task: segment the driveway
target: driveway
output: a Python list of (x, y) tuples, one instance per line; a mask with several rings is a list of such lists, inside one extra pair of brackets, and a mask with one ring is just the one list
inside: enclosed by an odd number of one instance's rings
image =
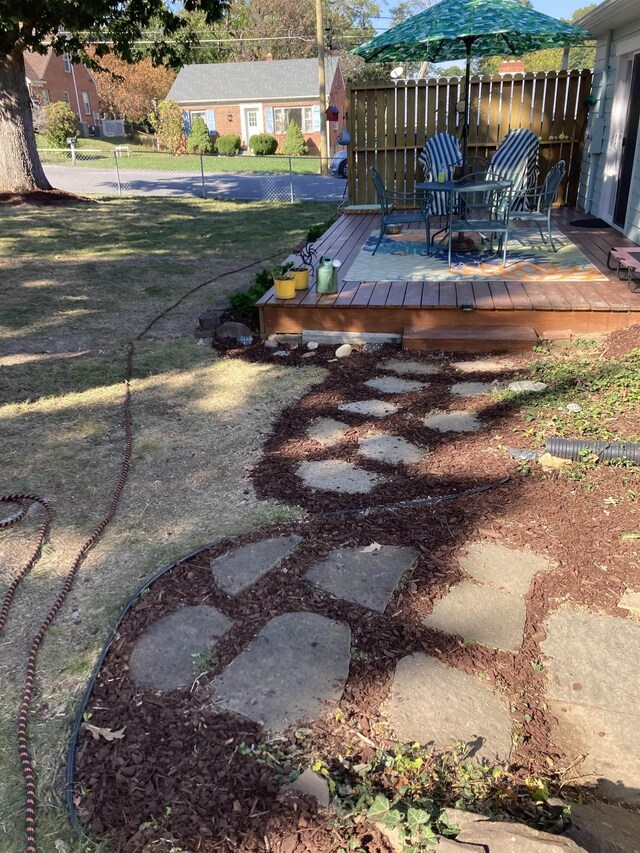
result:
[[(292, 175), (264, 173), (238, 174), (223, 173), (219, 174), (205, 174), (204, 179), (207, 197), (231, 200), (262, 200), (285, 201), (311, 200), (340, 202), (345, 192), (346, 182), (339, 178), (317, 175)], [(181, 174), (167, 170), (145, 170), (120, 168), (120, 184), (124, 195), (203, 196), (202, 177), (198, 174)], [(109, 195), (118, 195), (118, 183), (114, 168), (92, 168), (55, 165), (45, 165), (45, 174), (54, 187), (70, 192)]]

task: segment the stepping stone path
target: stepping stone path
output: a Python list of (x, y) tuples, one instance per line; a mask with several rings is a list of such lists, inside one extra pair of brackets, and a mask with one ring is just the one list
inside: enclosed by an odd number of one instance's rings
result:
[(487, 684), (474, 677), (442, 663), (433, 657), (418, 653), (404, 658), (396, 666), (388, 712), (389, 722), (399, 740), (424, 744), (433, 743), (438, 750), (444, 749), (459, 741), (477, 744), (476, 753), (490, 760), (507, 758), (511, 749), (511, 720), (507, 703)]
[(381, 369), (401, 375), (435, 375), (441, 372), (441, 368), (437, 365), (415, 361), (410, 361), (399, 359), (389, 359), (378, 364)]
[(197, 675), (194, 657), (202, 653), (207, 653), (232, 624), (230, 619), (211, 606), (200, 605), (184, 607), (152, 623), (136, 641), (129, 662), (131, 676), (136, 684), (161, 691), (169, 691), (190, 686)]
[(348, 425), (330, 418), (323, 418), (313, 423), (307, 430), (305, 434), (325, 447), (329, 447), (339, 443), (350, 428)]
[(528, 380), (520, 380), (512, 382), (508, 386), (508, 390), (521, 393), (531, 392), (535, 393), (539, 393), (545, 390), (549, 386), (545, 383)]
[(475, 413), (461, 410), (447, 412), (441, 411), (432, 412), (424, 418), (424, 425), (440, 432), (471, 432), (479, 430), (483, 425)]
[(640, 617), (640, 592), (626, 589), (620, 599), (617, 606), (630, 612), (634, 617)]
[(377, 377), (365, 381), (364, 384), (368, 387), (385, 394), (402, 394), (421, 390), (428, 387), (429, 383), (397, 377), (389, 376)]
[(410, 465), (419, 463), (425, 456), (426, 452), (402, 437), (381, 433), (372, 433), (359, 439), (359, 452), (368, 459), (393, 465), (401, 464)]
[(278, 537), (264, 540), (239, 547), (220, 557), (213, 559), (210, 564), (213, 577), (217, 585), (227, 594), (233, 596), (244, 590), (272, 569), (303, 540), (299, 535), (291, 535), (286, 537)]
[(503, 372), (513, 367), (513, 362), (507, 359), (503, 360), (499, 360), (487, 358), (481, 358), (477, 359), (452, 362), (451, 366), (463, 373), (492, 373)]
[(313, 489), (351, 494), (369, 492), (380, 483), (384, 481), (384, 477), (360, 468), (353, 464), (342, 460), (325, 460), (321, 461), (304, 461), (298, 466), (297, 473), (306, 486)]
[(593, 777), (602, 793), (612, 800), (640, 805), (640, 679), (638, 671), (640, 656), (640, 626), (636, 621), (600, 614), (561, 610), (551, 614), (546, 624), (546, 638), (541, 644), (541, 650), (548, 659), (544, 664), (549, 679), (546, 693), (549, 707), (558, 724), (551, 734), (552, 740), (570, 756), (587, 755), (576, 768), (576, 773), (583, 777)]
[(249, 645), (212, 683), (212, 698), (216, 706), (244, 716), (276, 732), (314, 720), (327, 710), (328, 704), (340, 701), (349, 670), (351, 637), (350, 627), (314, 613), (286, 613), (271, 620), (263, 627)]
[(365, 400), (340, 404), (339, 409), (343, 411), (372, 417), (381, 418), (397, 413), (399, 409), (398, 406), (392, 403), (376, 399)]
[(513, 550), (494, 543), (478, 543), (467, 548), (467, 553), (458, 558), (460, 565), (475, 580), (465, 581), (453, 587), (445, 597), (436, 603), (431, 615), (422, 621), (424, 625), (447, 633), (461, 636), (464, 640), (510, 651), (517, 651), (522, 644), (526, 617), (526, 606), (523, 598), (536, 574), (549, 568), (549, 563), (543, 558), (524, 549)]
[(495, 390), (500, 390), (500, 386), (494, 382), (462, 382), (454, 384), (451, 388), (451, 392), (452, 396), (462, 397), (473, 396), (486, 396), (491, 395)]
[(384, 545), (376, 552), (365, 552), (361, 547), (332, 550), (327, 557), (307, 572), (306, 577), (312, 584), (336, 597), (355, 603), (383, 614), (403, 574), (409, 570), (418, 556), (418, 551), (409, 547)]

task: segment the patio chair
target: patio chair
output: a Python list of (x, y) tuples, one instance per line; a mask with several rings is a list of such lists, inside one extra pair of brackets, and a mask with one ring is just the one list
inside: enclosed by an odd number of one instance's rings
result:
[[(388, 225), (399, 225), (420, 222), (424, 222), (426, 230), (427, 251), (430, 255), (430, 213), (431, 193), (418, 194), (397, 192), (386, 189), (381, 177), (375, 168), (371, 167), (370, 172), (381, 209), (381, 224), (379, 237), (372, 255), (377, 251)], [(407, 204), (415, 204), (419, 209), (399, 209), (395, 206), (401, 202)]]
[(498, 238), (498, 246), (503, 256), (503, 266), (506, 265), (506, 260), (512, 187), (510, 182), (490, 176), (486, 176), (484, 172), (477, 175), (469, 175), (457, 182), (448, 206), (449, 210), (448, 231), (448, 268), (452, 263), (452, 243), (454, 233), (479, 233), (484, 241), (490, 238), (490, 251), (493, 251), (494, 240)]
[(545, 236), (543, 232), (543, 224), (546, 224), (548, 239), (554, 252), (557, 250), (553, 240), (551, 221), (552, 206), (559, 187), (566, 173), (566, 165), (564, 160), (560, 160), (550, 169), (542, 185), (536, 187), (523, 193), (522, 205), (518, 207), (512, 204), (510, 219), (536, 222), (542, 239), (546, 243)]
[[(447, 181), (452, 180), (454, 168), (462, 163), (462, 153), (458, 138), (446, 132), (440, 132), (428, 139), (418, 157), (418, 161), (422, 166), (425, 180), (437, 181), (440, 173), (444, 172)], [(431, 213), (439, 216), (448, 214), (446, 193), (434, 193), (431, 204)]]
[(527, 201), (525, 192), (535, 187), (538, 179), (539, 140), (533, 132), (525, 128), (518, 128), (510, 131), (501, 142), (491, 159), (488, 170), (488, 176), (505, 179), (511, 181), (513, 189), (512, 204), (515, 209), (525, 209)]

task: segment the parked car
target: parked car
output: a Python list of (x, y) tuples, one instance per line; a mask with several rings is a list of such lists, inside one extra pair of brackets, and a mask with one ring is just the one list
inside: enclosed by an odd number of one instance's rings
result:
[(347, 177), (347, 150), (341, 150), (334, 155), (330, 162), (330, 174), (343, 178)]

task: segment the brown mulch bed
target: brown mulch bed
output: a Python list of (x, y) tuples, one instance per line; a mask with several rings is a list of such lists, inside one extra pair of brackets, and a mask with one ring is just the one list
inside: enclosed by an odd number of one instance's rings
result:
[(93, 203), (92, 199), (80, 196), (62, 190), (54, 189), (49, 190), (39, 190), (21, 193), (4, 192), (0, 193), (0, 205), (14, 205), (27, 204), (37, 206), (56, 206), (74, 203), (83, 203), (88, 204)]
[[(243, 537), (238, 543), (293, 530), (303, 535), (303, 544), (284, 561), (282, 571), (272, 572), (232, 599), (215, 587), (209, 561), (231, 547), (225, 541), (178, 566), (159, 579), (125, 617), (98, 679), (88, 707), (91, 724), (116, 730), (126, 726), (124, 739), (105, 742), (82, 732), (76, 765), (76, 802), (80, 818), (91, 834), (112, 836), (115, 851), (162, 850), (158, 838), (199, 851), (312, 851), (332, 853), (346, 846), (341, 827), (317, 811), (313, 801), (278, 797), (281, 782), (270, 768), (246, 753), (245, 745), (265, 744), (265, 735), (249, 720), (212, 710), (208, 685), (270, 618), (290, 610), (310, 611), (349, 623), (356, 651), (337, 718), (332, 714), (305, 729), (308, 752), (326, 758), (342, 754), (368, 761), (372, 743), (388, 744), (383, 712), (395, 665), (403, 656), (422, 650), (466, 672), (482, 675), (509, 697), (520, 736), (510, 763), (515, 777), (546, 776), (564, 760), (552, 742), (554, 721), (544, 703), (540, 648), (546, 616), (562, 602), (626, 618), (628, 612), (615, 607), (626, 585), (638, 582), (632, 555), (635, 543), (620, 540), (623, 534), (640, 530), (640, 513), (632, 495), (637, 486), (635, 472), (602, 466), (580, 481), (558, 474), (524, 473), (503, 447), (523, 444), (521, 411), (514, 403), (495, 404), (490, 398), (450, 398), (453, 371), (423, 378), (430, 383), (428, 403), (418, 394), (399, 395), (400, 412), (384, 421), (384, 428), (430, 449), (425, 464), (402, 470), (357, 458), (362, 467), (385, 474), (389, 480), (366, 496), (314, 494), (299, 483), (294, 470), (301, 459), (337, 458), (355, 460), (358, 435), (383, 423), (336, 411), (339, 402), (377, 396), (361, 382), (379, 373), (379, 357), (398, 352), (356, 353), (345, 361), (330, 361), (334, 352), (326, 347), (312, 359), (303, 359), (304, 350), (293, 350), (287, 364), (324, 363), (329, 369), (326, 379), (281, 415), (252, 476), (259, 495), (302, 505), (309, 513), (307, 521)], [(525, 642), (517, 654), (466, 643), (423, 626), (421, 621), (450, 587), (463, 577), (456, 558), (466, 544), (483, 540), (528, 547), (552, 560), (554, 569), (537, 577), (528, 592)], [(163, 695), (134, 686), (127, 672), (132, 645), (150, 623), (185, 604), (212, 604), (233, 620), (233, 626), (216, 647), (215, 664), (192, 688)], [(373, 542), (413, 546), (421, 553), (410, 580), (396, 592), (384, 615), (324, 596), (304, 581), (305, 572), (334, 547), (367, 546)], [(435, 434), (420, 423), (429, 408), (478, 409), (489, 428), (475, 434)], [(354, 509), (489, 485), (508, 475), (510, 481), (483, 493), (429, 505), (359, 514)], [(331, 416), (352, 426), (339, 447), (327, 452), (304, 436), (308, 424), (319, 416)], [(364, 822), (353, 828), (353, 837), (369, 853), (391, 849), (376, 829)], [(278, 361), (260, 344), (232, 354), (255, 360)], [(503, 378), (514, 376), (533, 356), (514, 356)], [(455, 375), (455, 381), (493, 380), (495, 375)], [(603, 504), (604, 496), (617, 496), (617, 504)]]
[(640, 349), (640, 323), (615, 332), (608, 336), (607, 344), (602, 356), (608, 358), (614, 358), (619, 359), (627, 355), (634, 350)]

